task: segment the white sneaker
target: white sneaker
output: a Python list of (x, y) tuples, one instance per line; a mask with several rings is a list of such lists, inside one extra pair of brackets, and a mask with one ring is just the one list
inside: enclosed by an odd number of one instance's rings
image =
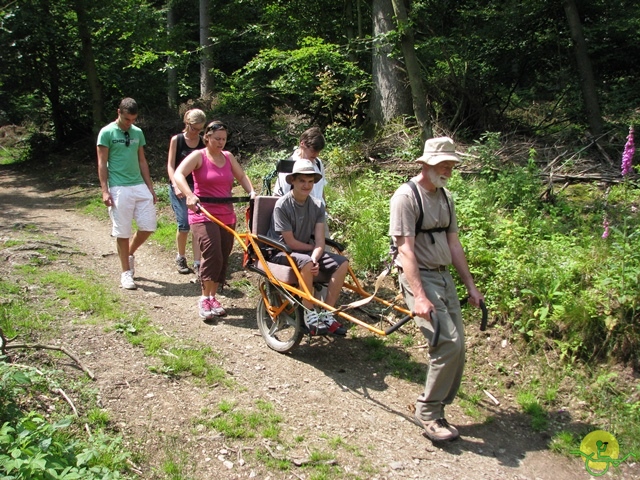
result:
[(133, 290), (137, 289), (137, 287), (133, 279), (133, 275), (131, 271), (129, 270), (124, 272), (121, 275), (121, 284), (122, 288), (129, 290)]
[(129, 269), (131, 273), (132, 278), (134, 277), (135, 273), (135, 259), (134, 255), (129, 255), (128, 259)]
[(329, 331), (328, 327), (321, 319), (317, 312), (313, 309), (308, 309), (310, 310), (305, 310), (304, 316), (304, 320), (307, 327), (309, 331), (310, 335), (326, 335)]

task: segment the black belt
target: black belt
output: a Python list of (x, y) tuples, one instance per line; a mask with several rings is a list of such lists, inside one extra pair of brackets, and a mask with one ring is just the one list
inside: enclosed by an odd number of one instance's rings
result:
[(419, 268), (420, 271), (439, 272), (443, 272), (448, 271), (448, 266), (444, 265), (442, 265), (435, 268), (430, 269), (428, 268)]
[(251, 200), (250, 197), (202, 197), (198, 196), (201, 203), (219, 204), (238, 203), (248, 202)]
[[(439, 272), (443, 272), (448, 271), (448, 266), (444, 265), (431, 269), (425, 268), (419, 268), (420, 271)], [(402, 274), (403, 270), (401, 266), (396, 266), (398, 271)]]

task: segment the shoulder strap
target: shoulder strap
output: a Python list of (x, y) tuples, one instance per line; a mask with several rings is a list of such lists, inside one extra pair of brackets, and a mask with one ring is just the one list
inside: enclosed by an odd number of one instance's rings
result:
[(177, 142), (176, 146), (175, 159), (175, 165), (177, 166), (181, 160), (180, 156), (182, 151), (184, 148), (185, 141), (183, 133), (179, 133), (176, 137)]
[(431, 239), (431, 243), (434, 244), (435, 240), (433, 233), (444, 232), (448, 231), (451, 221), (451, 206), (445, 191), (444, 188), (440, 188), (441, 192), (445, 199), (447, 205), (449, 216), (449, 222), (446, 227), (437, 227), (429, 229), (423, 229), (422, 226), (424, 218), (424, 212), (421, 199), (418, 191), (417, 186), (414, 182), (410, 181), (408, 183), (412, 190), (415, 198), (418, 204), (419, 214), (415, 229), (416, 238), (419, 233), (427, 233)]
[(419, 215), (415, 227), (415, 235), (417, 236), (421, 231), (424, 218), (424, 212), (422, 203), (416, 184), (412, 181), (408, 181), (407, 183), (410, 187), (413, 192), (416, 201), (419, 209)]

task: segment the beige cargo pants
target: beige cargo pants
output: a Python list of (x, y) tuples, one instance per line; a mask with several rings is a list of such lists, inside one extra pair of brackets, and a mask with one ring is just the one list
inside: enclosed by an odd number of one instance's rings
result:
[[(425, 387), (424, 391), (418, 398), (416, 402), (416, 416), (425, 421), (430, 421), (445, 417), (444, 406), (452, 403), (460, 387), (465, 361), (465, 350), (464, 327), (462, 319), (460, 304), (451, 274), (447, 271), (421, 271), (422, 285), (428, 299), (434, 304), (440, 326), (440, 334), (438, 344), (435, 348), (430, 346)], [(415, 317), (416, 323), (427, 340), (431, 344), (433, 337), (434, 329), (431, 321), (420, 317)], [(414, 298), (405, 276), (401, 272), (399, 279), (406, 303), (411, 311), (414, 306)]]

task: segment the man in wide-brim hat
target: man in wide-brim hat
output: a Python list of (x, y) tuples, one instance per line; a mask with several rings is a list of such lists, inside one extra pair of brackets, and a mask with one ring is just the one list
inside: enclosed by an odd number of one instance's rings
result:
[[(424, 391), (416, 401), (415, 420), (424, 430), (424, 434), (433, 441), (443, 441), (454, 440), (459, 437), (458, 429), (448, 423), (445, 414), (445, 406), (452, 403), (460, 386), (465, 361), (464, 332), (460, 304), (453, 279), (448, 266), (453, 265), (467, 288), (470, 303), (478, 307), (484, 298), (476, 287), (458, 236), (458, 228), (453, 199), (450, 193), (445, 188), (455, 166), (461, 161), (453, 140), (447, 137), (431, 138), (426, 141), (423, 155), (416, 160), (421, 166), (421, 172), (408, 183), (398, 188), (390, 202), (390, 233), (398, 252), (396, 262), (399, 268), (399, 280), (407, 306), (414, 313), (416, 323), (427, 340), (432, 343), (434, 331), (430, 315), (436, 315), (440, 325), (440, 335), (437, 346), (429, 348), (429, 363)], [(422, 223), (418, 222), (422, 210)], [(416, 198), (421, 202), (421, 210)]]
[[(325, 303), (333, 307), (337, 301), (348, 270), (348, 261), (346, 257), (337, 254), (325, 252), (325, 209), (322, 201), (310, 195), (314, 185), (322, 179), (322, 175), (316, 171), (312, 162), (306, 158), (295, 161), (292, 173), (286, 176), (286, 182), (293, 188), (278, 200), (275, 205), (270, 230), (268, 236), (286, 244), (292, 251), (291, 255), (300, 271), (303, 280), (309, 291), (313, 292), (313, 279), (321, 272), (330, 275)], [(305, 309), (304, 320), (312, 336), (332, 333), (338, 335), (346, 335), (347, 330), (335, 318), (333, 314), (325, 310), (317, 311), (311, 301), (303, 299)], [(289, 266), (289, 262), (284, 252), (278, 252), (269, 259), (271, 262)]]

